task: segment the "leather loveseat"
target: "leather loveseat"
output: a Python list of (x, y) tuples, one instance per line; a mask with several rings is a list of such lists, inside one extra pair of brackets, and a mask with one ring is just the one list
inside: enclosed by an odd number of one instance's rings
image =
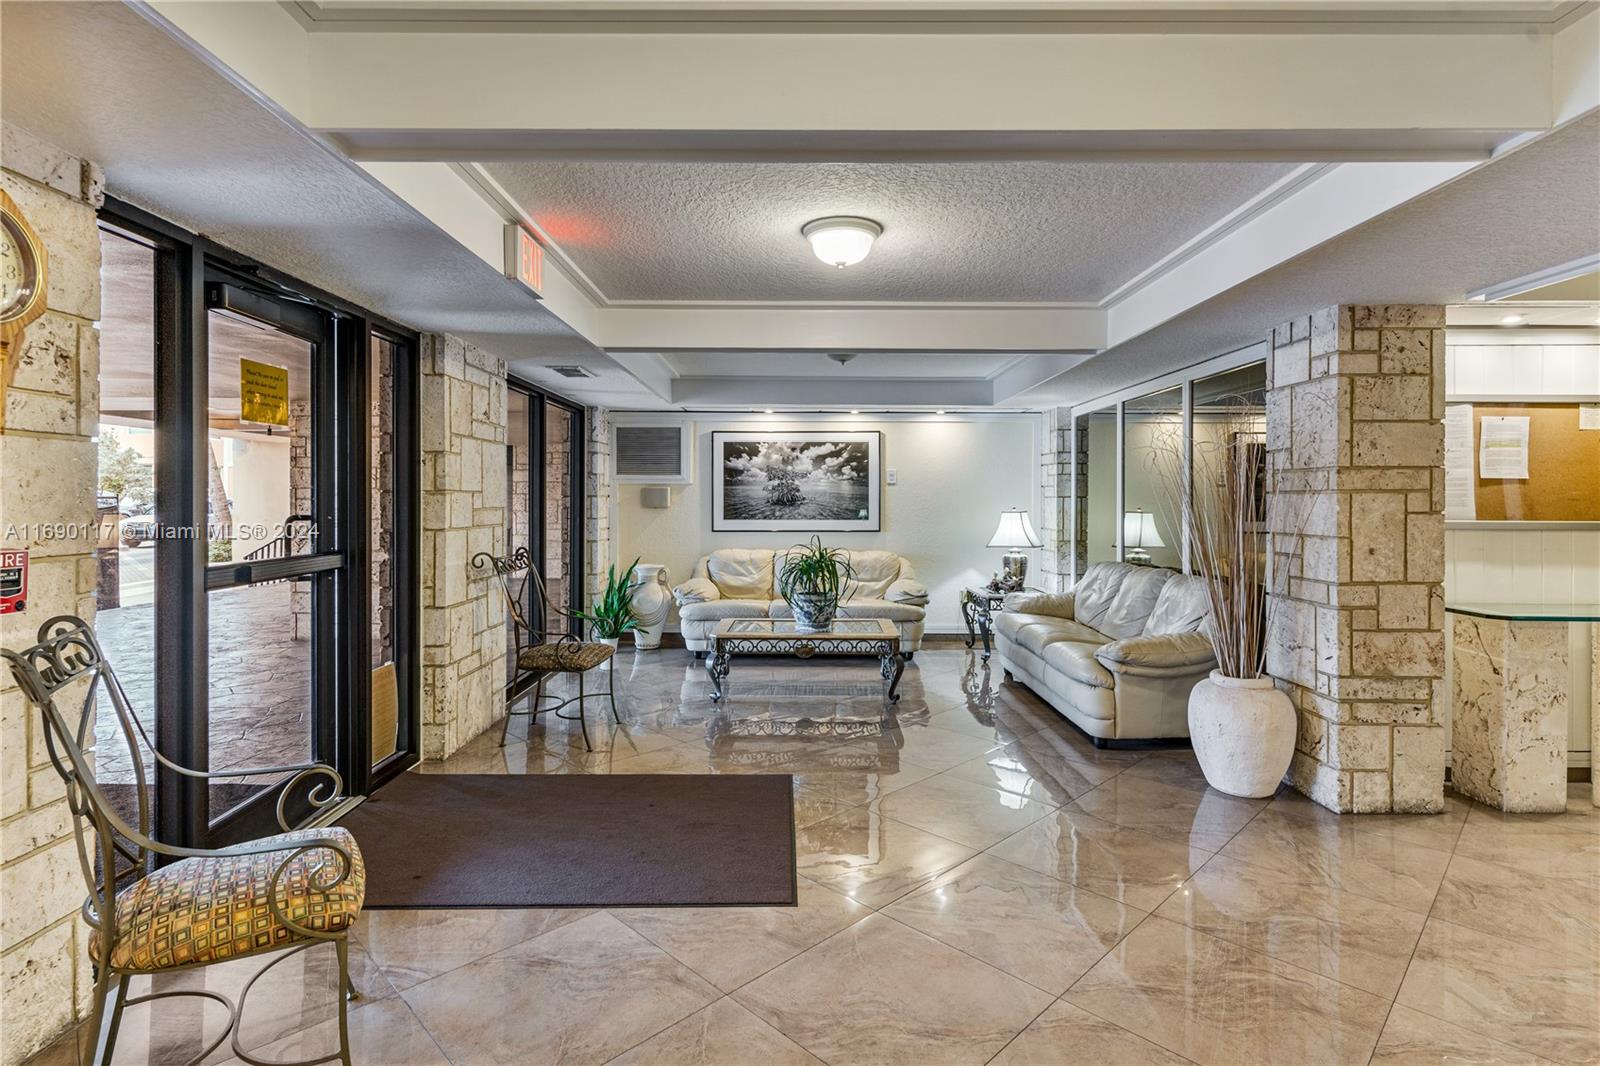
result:
[(1209, 604), (1202, 579), (1162, 568), (1111, 562), (1092, 564), (1070, 593), (1012, 593), (994, 621), (997, 651), (1008, 678), (1024, 683), (1103, 747), (1108, 741), (1187, 737), (1187, 702), (1191, 689), (1217, 665), (1207, 631)]
[[(793, 612), (775, 589), (776, 574), (786, 552), (781, 549), (727, 549), (717, 549), (697, 562), (689, 578), (672, 589), (679, 611), (681, 632), (687, 648), (699, 654), (710, 648), (710, 636), (720, 621), (729, 618), (790, 618)], [(916, 578), (909, 561), (892, 552), (873, 550), (846, 552), (854, 577), (847, 581), (839, 610), (840, 617), (888, 619), (900, 630), (900, 651), (909, 656), (921, 646), (928, 591)]]

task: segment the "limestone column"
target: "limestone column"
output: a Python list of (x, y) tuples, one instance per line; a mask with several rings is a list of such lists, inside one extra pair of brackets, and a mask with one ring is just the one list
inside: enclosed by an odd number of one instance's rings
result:
[(1316, 801), (1338, 812), (1434, 812), (1442, 810), (1445, 761), (1443, 476), (1444, 312), (1438, 305), (1331, 306), (1273, 330), (1268, 393), (1268, 443), (1274, 523), (1272, 538), (1275, 622), (1268, 643), (1268, 671), (1293, 698), (1299, 715), (1298, 745), (1287, 780)]

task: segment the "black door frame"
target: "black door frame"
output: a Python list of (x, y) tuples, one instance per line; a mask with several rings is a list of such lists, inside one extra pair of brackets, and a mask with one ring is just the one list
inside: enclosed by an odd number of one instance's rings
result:
[[(371, 764), (369, 714), (320, 714), (313, 737), (316, 752), (340, 770), (349, 795), (364, 795), (420, 760), (420, 692), (419, 427), (420, 339), (417, 333), (129, 205), (108, 197), (100, 221), (151, 246), (155, 252), (156, 519), (160, 527), (203, 528), (209, 486), (202, 456), (208, 444), (208, 314), (220, 284), (260, 299), (261, 314), (288, 308), (288, 317), (322, 322), (325, 354), (314, 363), (313, 395), (334, 406), (313, 419), (314, 509), (323, 538), (312, 555), (260, 562), (208, 565), (204, 536), (164, 537), (156, 540), (156, 735), (166, 754), (183, 765), (205, 769), (209, 760), (209, 717), (194, 710), (208, 706), (208, 590), (304, 575), (316, 582), (313, 654), (313, 693), (319, 708), (369, 708), (371, 671), (349, 665), (370, 662), (370, 652), (369, 370), (375, 333), (398, 345), (393, 395), (394, 507), (398, 520), (393, 531), (394, 648), (399, 694), (399, 750), (376, 769)], [(186, 846), (215, 845), (275, 831), (276, 789), (266, 789), (223, 821), (211, 824), (206, 785), (162, 769), (157, 775), (159, 832), (164, 840)]]
[[(583, 579), (585, 571), (584, 500), (589, 424), (589, 410), (573, 400), (508, 374), (506, 387), (529, 397), (530, 469), (529, 485), (530, 497), (527, 542), (543, 578), (548, 546), (543, 518), (546, 503), (542, 461), (545, 445), (546, 416), (553, 407), (570, 420), (572, 437), (571, 458), (568, 465), (568, 489), (573, 505), (569, 508), (568, 553), (569, 580), (565, 606), (570, 612), (583, 609)], [(529, 622), (537, 628), (543, 628), (542, 605), (532, 604)]]

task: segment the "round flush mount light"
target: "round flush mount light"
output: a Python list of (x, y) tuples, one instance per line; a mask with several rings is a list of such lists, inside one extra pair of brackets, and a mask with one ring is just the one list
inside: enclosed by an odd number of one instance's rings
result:
[(837, 216), (816, 219), (805, 224), (801, 231), (819, 260), (838, 269), (861, 262), (869, 253), (875, 240), (883, 231), (881, 224), (869, 219), (850, 216)]
[(1511, 314), (1504, 316), (1501, 320), (1501, 324), (1506, 325), (1515, 325), (1523, 322), (1524, 316), (1517, 314)]

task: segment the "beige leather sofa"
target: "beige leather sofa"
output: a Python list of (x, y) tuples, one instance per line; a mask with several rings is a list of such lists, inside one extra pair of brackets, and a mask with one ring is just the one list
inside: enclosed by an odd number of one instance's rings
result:
[[(698, 654), (710, 648), (710, 635), (720, 621), (727, 618), (790, 618), (793, 611), (775, 590), (776, 571), (782, 565), (783, 549), (717, 549), (697, 562), (689, 578), (672, 589), (678, 605), (681, 631), (687, 647)], [(928, 594), (906, 559), (892, 552), (871, 550), (846, 552), (855, 577), (847, 582), (840, 608), (841, 617), (882, 618), (895, 623), (900, 632), (900, 651), (909, 658), (921, 645)]]
[(1191, 689), (1217, 665), (1206, 629), (1209, 605), (1202, 579), (1168, 569), (1120, 563), (1092, 564), (1070, 593), (1012, 593), (994, 623), (997, 652), (1008, 678), (1021, 681), (1104, 747), (1109, 741), (1188, 737), (1187, 702)]

